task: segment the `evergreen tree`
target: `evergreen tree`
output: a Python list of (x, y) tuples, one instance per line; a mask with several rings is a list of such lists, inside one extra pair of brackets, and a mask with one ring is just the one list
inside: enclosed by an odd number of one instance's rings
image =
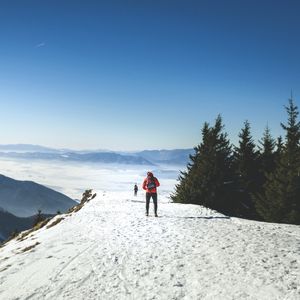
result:
[(259, 177), (258, 181), (259, 185), (257, 190), (252, 192), (252, 197), (258, 217), (262, 218), (262, 216), (259, 212), (260, 208), (261, 196), (264, 192), (264, 186), (270, 175), (270, 173), (274, 172), (276, 165), (276, 161), (280, 154), (283, 146), (281, 137), (278, 138), (277, 143), (277, 149), (275, 152), (275, 146), (276, 142), (272, 137), (268, 125), (265, 129), (261, 142), (259, 140), (260, 146), (259, 147), (260, 151), (259, 164)]
[(259, 167), (258, 186), (258, 190), (255, 192), (260, 192), (263, 190), (263, 186), (265, 183), (267, 174), (273, 172), (275, 168), (275, 157), (276, 159), (275, 150), (275, 146), (276, 142), (275, 141), (271, 135), (269, 127), (267, 126), (264, 131), (262, 139), (259, 142), (260, 145), (258, 147), (260, 151), (259, 152), (259, 158), (258, 163)]
[(231, 213), (232, 209), (228, 201), (230, 198), (230, 192), (233, 175), (232, 168), (232, 158), (231, 147), (226, 133), (223, 132), (223, 126), (220, 114), (216, 119), (214, 127), (210, 127), (208, 123), (205, 123), (202, 130), (202, 143), (195, 148), (195, 154), (190, 157), (191, 161), (188, 166), (186, 172), (181, 173), (175, 192), (172, 196), (173, 202), (192, 203), (201, 205), (227, 213)]
[(35, 226), (42, 221), (46, 219), (45, 218), (42, 214), (41, 210), (38, 210), (37, 216), (36, 214), (33, 225), (33, 227)]
[(253, 141), (250, 130), (250, 125), (248, 121), (245, 121), (244, 126), (239, 134), (239, 146), (235, 148), (234, 159), (235, 169), (237, 177), (236, 182), (238, 189), (238, 193), (236, 194), (237, 200), (239, 203), (239, 213), (241, 217), (256, 218), (257, 216), (255, 210), (254, 204), (252, 198), (252, 194), (258, 191), (259, 187), (259, 154)]
[(258, 212), (262, 216), (264, 220), (272, 222), (280, 222), (300, 224), (300, 179), (299, 175), (300, 165), (299, 143), (300, 139), (300, 123), (297, 119), (299, 114), (297, 106), (293, 102), (292, 96), (289, 100), (289, 105), (285, 107), (288, 115), (288, 120), (287, 124), (280, 124), (286, 133), (285, 139), (285, 143), (277, 158), (275, 171), (267, 176), (267, 180), (264, 186), (264, 193), (259, 195), (256, 204)]
[(12, 239), (16, 237), (17, 235), (18, 237), (19, 231), (16, 229), (14, 229), (11, 233), (9, 237), (9, 239)]
[(261, 147), (259, 145), (260, 151), (260, 162), (259, 160), (260, 168), (262, 174), (269, 173), (273, 171), (275, 167), (275, 157), (274, 153), (275, 145), (275, 141), (272, 137), (268, 125), (265, 129), (262, 139), (262, 140), (258, 142), (260, 143)]
[(274, 153), (274, 158), (275, 162), (280, 160), (281, 155), (283, 151), (284, 147), (283, 141), (281, 136), (280, 135), (277, 139), (276, 145), (276, 149)]
[[(209, 125), (206, 121), (203, 126), (202, 133), (202, 143), (193, 149), (195, 152), (189, 156), (190, 161), (187, 166), (187, 171), (181, 171), (178, 179), (179, 183), (175, 187), (175, 193), (171, 197), (174, 202), (183, 203), (192, 203), (197, 204), (198, 200), (192, 198), (192, 192), (190, 183), (195, 175), (195, 173), (198, 168), (198, 163), (200, 159), (203, 145), (206, 143), (209, 132)], [(193, 200), (196, 200), (194, 203)]]

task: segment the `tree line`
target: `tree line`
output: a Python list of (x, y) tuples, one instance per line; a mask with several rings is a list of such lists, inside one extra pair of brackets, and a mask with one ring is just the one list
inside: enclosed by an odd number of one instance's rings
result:
[(189, 203), (201, 205), (218, 211), (228, 215), (263, 221), (300, 224), (300, 123), (298, 119), (299, 112), (292, 96), (285, 107), (288, 118), (286, 124), (281, 123), (285, 136), (276, 139), (272, 137), (270, 129), (267, 125), (260, 142), (256, 145), (251, 134), (250, 122), (246, 121), (239, 134), (238, 146), (232, 145), (224, 128), (222, 118), (219, 114), (213, 126), (205, 122), (202, 129), (202, 142), (194, 148), (195, 152), (191, 155), (186, 171), (181, 172), (178, 183), (175, 188), (175, 192), (171, 196), (173, 201), (179, 203)]

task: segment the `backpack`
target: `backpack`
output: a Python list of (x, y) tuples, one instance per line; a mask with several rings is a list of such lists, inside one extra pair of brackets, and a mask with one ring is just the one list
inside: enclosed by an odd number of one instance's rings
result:
[(147, 182), (147, 189), (152, 189), (156, 188), (156, 184), (154, 178), (155, 177), (148, 177)]

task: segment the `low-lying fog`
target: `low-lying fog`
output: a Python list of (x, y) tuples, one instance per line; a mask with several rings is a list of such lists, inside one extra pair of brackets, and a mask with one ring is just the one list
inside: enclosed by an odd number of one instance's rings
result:
[(152, 171), (159, 180), (161, 184), (158, 192), (166, 196), (172, 192), (176, 183), (179, 173), (185, 167), (165, 165), (155, 166), (142, 166), (118, 164), (108, 164), (76, 163), (55, 161), (37, 160), (9, 159), (0, 158), (0, 173), (17, 180), (29, 180), (44, 185), (57, 191), (61, 192), (74, 199), (80, 199), (83, 191), (89, 189), (107, 191), (133, 191), (134, 184), (137, 183), (140, 190), (143, 180), (146, 175), (147, 171)]

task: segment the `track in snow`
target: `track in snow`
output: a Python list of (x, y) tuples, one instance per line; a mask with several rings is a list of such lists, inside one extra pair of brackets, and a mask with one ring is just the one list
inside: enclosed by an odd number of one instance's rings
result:
[[(0, 299), (183, 299), (299, 299), (300, 265), (300, 226), (270, 224), (230, 218), (198, 206), (167, 203), (165, 198), (163, 203), (159, 202), (159, 218), (146, 217), (143, 196), (135, 198), (121, 193), (103, 194), (93, 200), (77, 213), (50, 229), (42, 230), (34, 235), (35, 240), (10, 243), (0, 251), (0, 271), (4, 266), (11, 265), (0, 273)], [(33, 251), (13, 255), (12, 251), (17, 252), (16, 248), (37, 241), (41, 243)], [(20, 289), (14, 288), (17, 281)]]

